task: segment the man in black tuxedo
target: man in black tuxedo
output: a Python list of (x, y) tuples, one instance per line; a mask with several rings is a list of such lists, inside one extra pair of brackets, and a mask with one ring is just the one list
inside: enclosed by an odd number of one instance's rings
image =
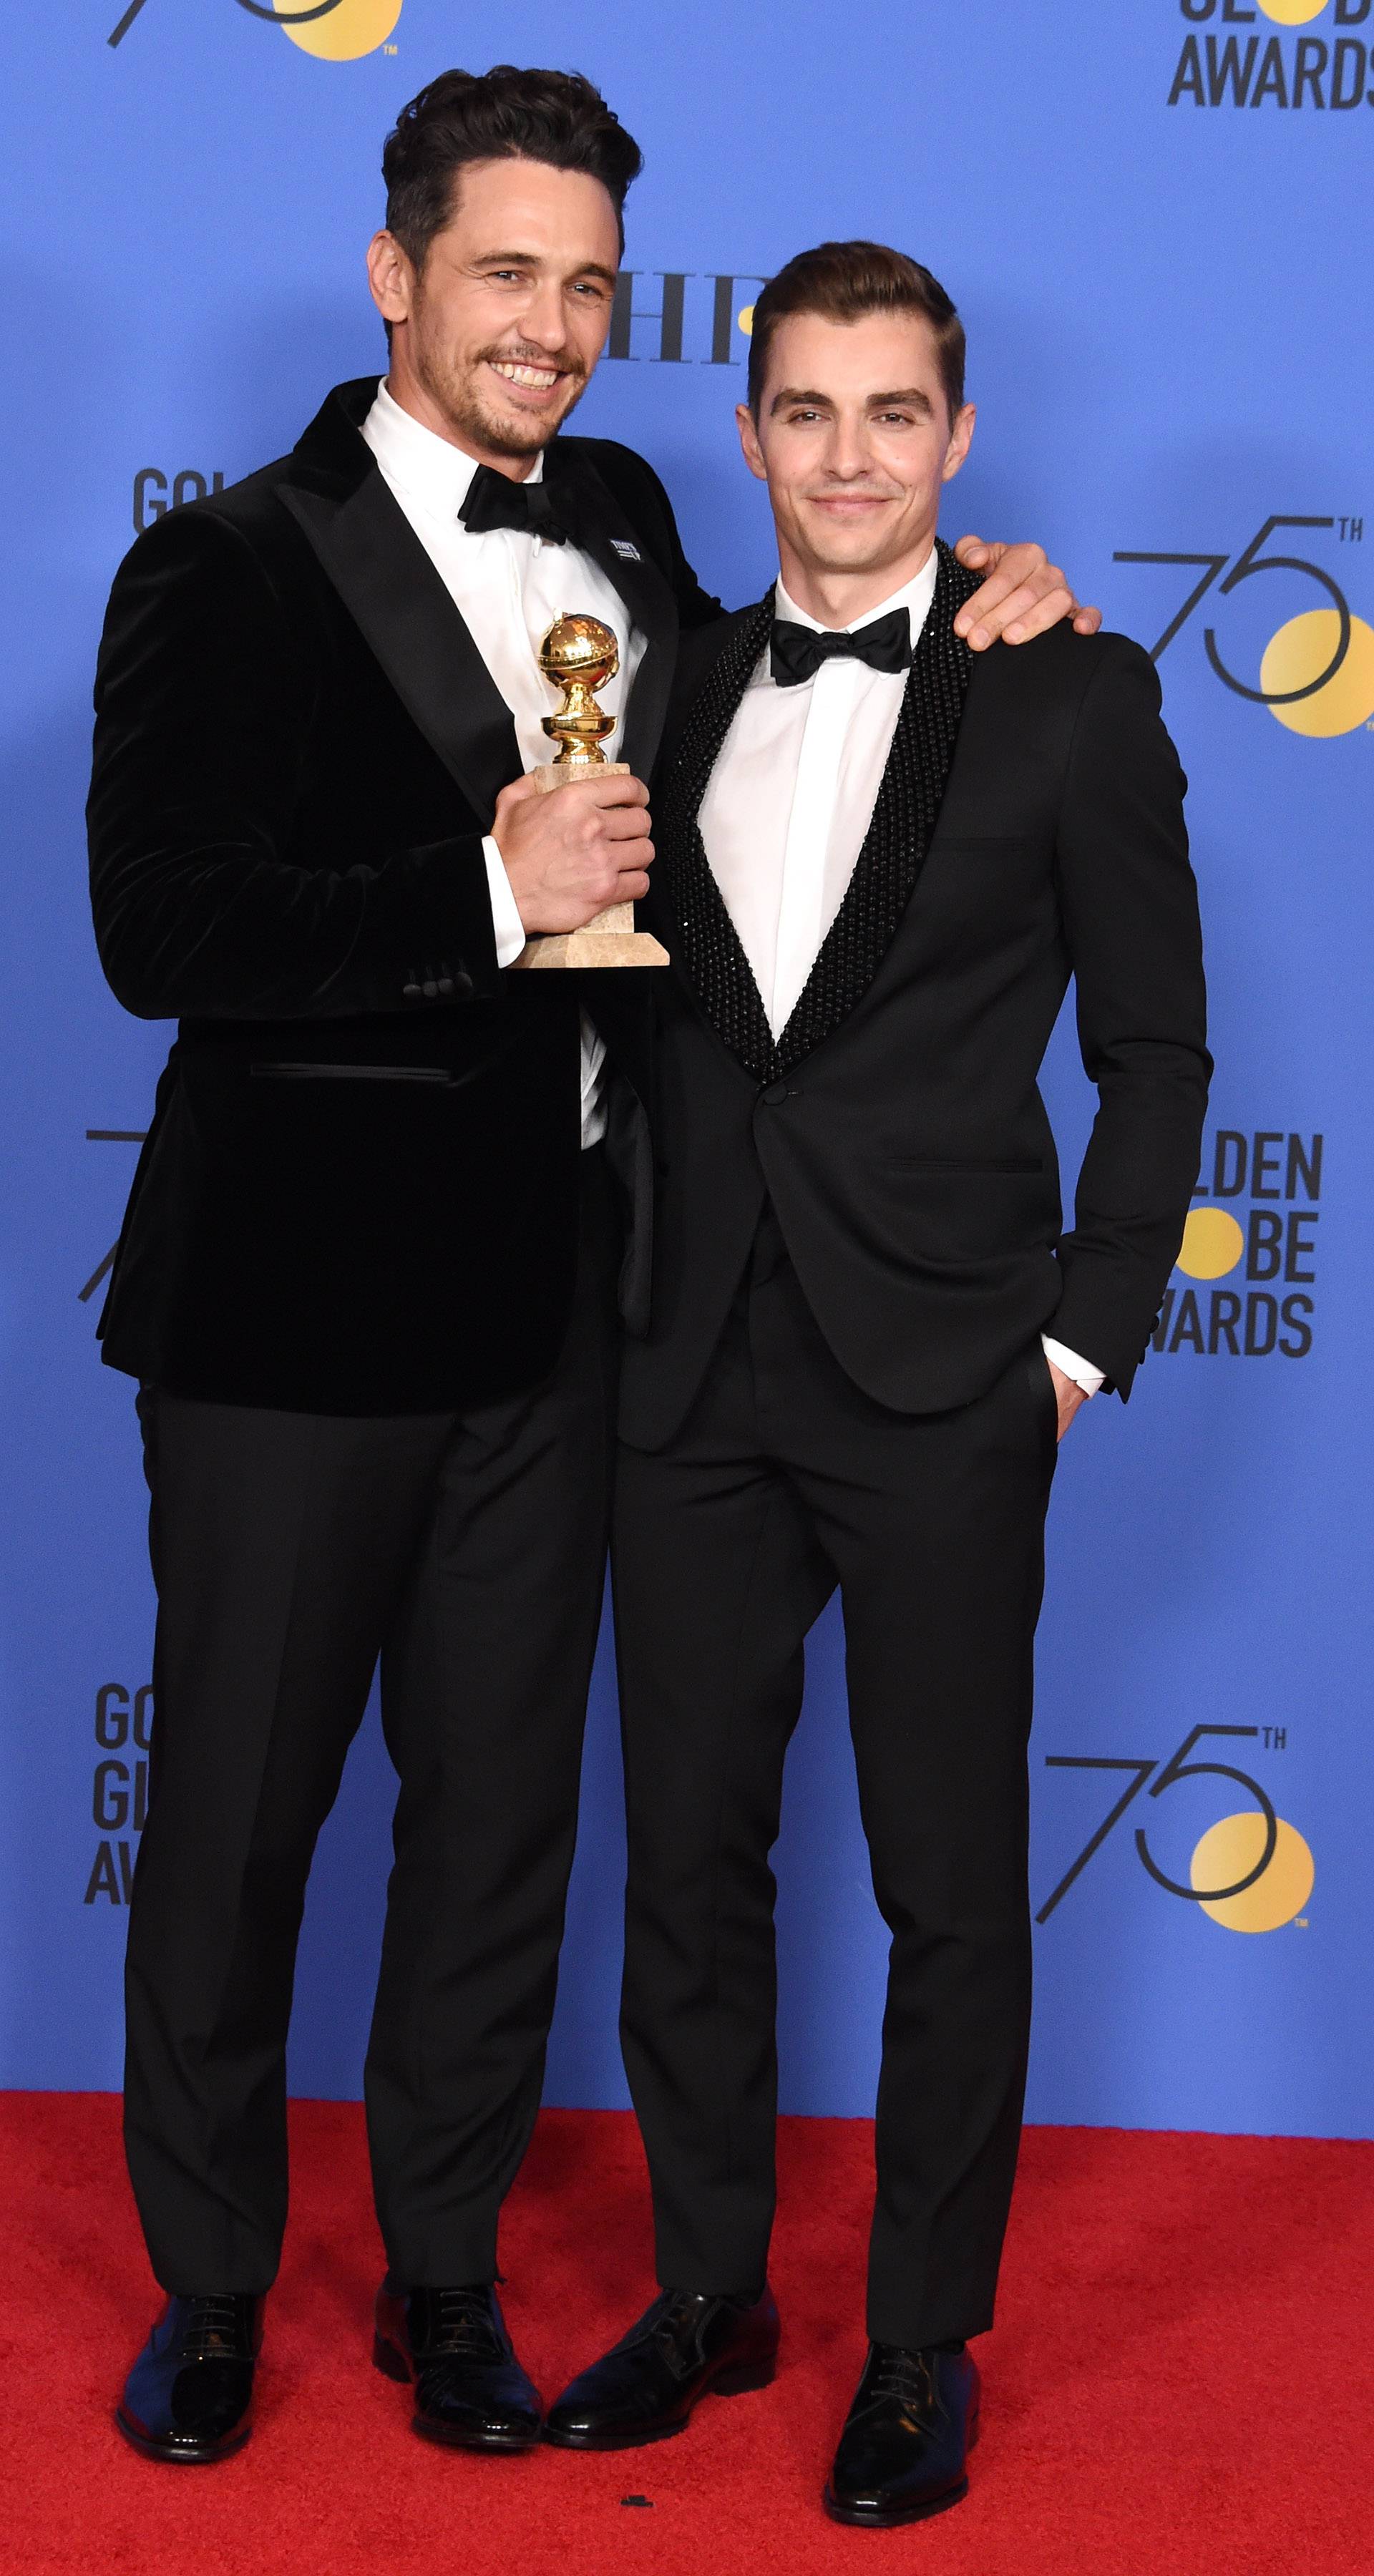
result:
[[(651, 1331), (625, 1351), (613, 1558), (631, 1845), (622, 2039), (652, 2174), (661, 2298), (550, 2412), (549, 2437), (572, 2447), (619, 2447), (681, 2429), (703, 2390), (757, 2387), (772, 2375), (779, 2323), (766, 2287), (775, 2111), (773, 1875), (784, 1757), (801, 1705), (803, 1636), (837, 1586), (844, 1605), (851, 1723), (875, 1892), (893, 1937), (877, 2113), (877, 2198), (869, 2268), (869, 2358), (825, 2494), (832, 2515), (869, 2526), (909, 2521), (961, 2496), (979, 2384), (965, 2341), (988, 2327), (1019, 2138), (1030, 2002), (1026, 1752), (1046, 1510), (1058, 1436), (1103, 1383), (1128, 1396), (1189, 1209), (1209, 1077), (1199, 927), (1182, 814), (1184, 783), (1148, 657), (1125, 637), (1049, 632), (1024, 651), (971, 659), (952, 626), (969, 578), (935, 535), (941, 487), (961, 466), (973, 428), (958, 314), (931, 274), (897, 253), (855, 242), (801, 255), (764, 289), (756, 309), (743, 449), (771, 490), (782, 578), (761, 604), (687, 638), (655, 807), (658, 859), (646, 914), (670, 949), (655, 1070), (660, 1184)], [(1072, 975), (1083, 1058), (1101, 1100), (1067, 1233), (1037, 1070)]]
[[(286, 2206), (285, 2041), (306, 1875), (380, 1656), (386, 1737), (400, 1777), (393, 1878), (365, 2085), (377, 2201), (390, 2271), (377, 2310), (377, 2363), (416, 2388), (416, 2429), (433, 2439), (509, 2451), (538, 2439), (541, 2407), (506, 2338), (494, 2292), (497, 2216), (536, 2114), (573, 1840), (582, 1724), (604, 1565), (617, 1315), (643, 1323), (647, 1260), (645, 979), (510, 973), (529, 933), (568, 930), (648, 886), (647, 776), (666, 712), (677, 637), (720, 613), (687, 566), (664, 490), (643, 460), (612, 442), (555, 437), (603, 348), (638, 149), (585, 80), (513, 69), (442, 76), (406, 109), (386, 147), (387, 225), (370, 249), (371, 290), (390, 334), (390, 375), (336, 387), (292, 454), (142, 537), (115, 580), (100, 661), (90, 817), (94, 914), (104, 969), (128, 1009), (180, 1023), (135, 1181), (103, 1323), (105, 1359), (139, 1378), (159, 1607), (152, 1796), (129, 1920), (126, 2144), (140, 2215), (168, 2307), (128, 2381), (119, 2422), (153, 2456), (213, 2461), (246, 2438), (263, 2298), (275, 2275)], [(604, 695), (632, 774), (545, 799), (524, 775), (549, 753), (537, 639), (565, 604), (602, 615), (619, 635), (622, 675)], [(1060, 582), (1036, 551), (1001, 566), (980, 606), (997, 626), (1064, 613)]]

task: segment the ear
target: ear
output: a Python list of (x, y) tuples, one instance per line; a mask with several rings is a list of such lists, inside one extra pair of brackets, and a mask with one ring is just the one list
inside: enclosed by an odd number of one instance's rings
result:
[(966, 460), (972, 440), (976, 421), (976, 406), (966, 403), (956, 415), (951, 428), (950, 437), (941, 473), (943, 483), (952, 480)]
[(391, 326), (408, 321), (413, 310), (415, 271), (407, 255), (389, 231), (382, 230), (375, 235), (368, 248), (367, 261), (369, 284), (373, 300), (384, 321)]
[(767, 470), (753, 414), (745, 403), (736, 406), (736, 420), (744, 459), (752, 474), (758, 479), (767, 481)]

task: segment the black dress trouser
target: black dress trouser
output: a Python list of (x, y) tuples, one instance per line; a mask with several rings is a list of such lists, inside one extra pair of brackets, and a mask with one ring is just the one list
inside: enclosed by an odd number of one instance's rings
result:
[(659, 2282), (691, 2291), (753, 2291), (764, 2278), (773, 2210), (776, 2085), (772, 1845), (778, 1832), (784, 1756), (801, 1708), (804, 1635), (838, 1584), (845, 1618), (849, 1713), (876, 1898), (892, 1936), (876, 2126), (877, 2200), (870, 2248), (868, 2330), (875, 2340), (910, 2346), (977, 2333), (989, 2325), (1020, 2133), (1030, 2005), (1027, 1821), (1033, 1642), (1043, 1583), (1043, 1525), (1055, 1458), (1054, 1389), (1037, 1339), (978, 1401), (939, 1416), (902, 1416), (865, 1397), (837, 1364), (808, 1307), (769, 1209), (704, 1386), (678, 1435), (661, 1452), (619, 1451), (612, 1556), (630, 1824), (622, 2042), (653, 2181)]
[(616, 1225), (603, 1155), (583, 1156), (582, 1249), (574, 1312), (557, 1368), (534, 1390), (460, 1414), (345, 1419), (191, 1401), (148, 1387), (140, 1395), (158, 1598), (151, 1798), (131, 1903), (127, 1973), (126, 2150), (155, 2275), (170, 2292), (264, 2292), (275, 2275), (287, 2209), (285, 2045), (307, 1873), (380, 1657), (384, 1735), (400, 1780), (383, 1952), (364, 2082), (375, 2193), (391, 2275), (404, 2286), (449, 2286), (494, 2278), (498, 2211), (525, 2149), (538, 2105), (574, 1837), (584, 1714), (602, 1591), (614, 1392)]

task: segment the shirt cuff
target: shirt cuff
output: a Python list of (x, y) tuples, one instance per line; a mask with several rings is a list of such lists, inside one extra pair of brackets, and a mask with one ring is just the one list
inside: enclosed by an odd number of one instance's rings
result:
[(1050, 1337), (1042, 1335), (1042, 1347), (1046, 1358), (1090, 1397), (1101, 1390), (1105, 1382), (1105, 1373)]
[(497, 842), (489, 835), (483, 838), (482, 846), (487, 872), (498, 968), (504, 969), (512, 964), (526, 945), (526, 933)]

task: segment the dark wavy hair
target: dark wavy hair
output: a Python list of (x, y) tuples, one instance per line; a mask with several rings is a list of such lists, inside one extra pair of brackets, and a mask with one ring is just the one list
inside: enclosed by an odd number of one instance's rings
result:
[(417, 270), (422, 269), (431, 243), (453, 214), (455, 180), (465, 165), (502, 158), (523, 158), (594, 177), (606, 188), (616, 209), (622, 252), (624, 245), (623, 204), (629, 188), (644, 166), (640, 149), (591, 82), (577, 73), (499, 65), (480, 75), (453, 68), (429, 83), (402, 110), (383, 147), (382, 170), (387, 190), (386, 224)]
[(796, 255), (762, 289), (754, 308), (748, 366), (748, 401), (757, 419), (772, 339), (779, 323), (788, 316), (809, 312), (842, 321), (853, 321), (873, 313), (908, 311), (924, 316), (933, 328), (941, 379), (952, 421), (964, 402), (965, 333), (953, 301), (930, 271), (907, 255), (881, 244), (859, 240), (825, 243)]

